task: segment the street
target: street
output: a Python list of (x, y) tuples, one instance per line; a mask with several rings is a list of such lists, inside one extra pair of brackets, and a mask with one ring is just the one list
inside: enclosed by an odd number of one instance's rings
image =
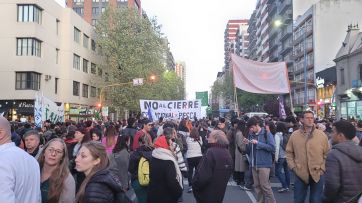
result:
[[(235, 185), (236, 184), (232, 181), (231, 180), (228, 184), (225, 194), (223, 203), (252, 203), (256, 203), (254, 191), (248, 192), (240, 189), (240, 187)], [(272, 186), (275, 198), (277, 203), (288, 203), (293, 202), (293, 190), (288, 191), (290, 192), (282, 193), (278, 193), (277, 190), (280, 186), (280, 184), (278, 183), (272, 183)], [(195, 199), (192, 193), (187, 193), (187, 185), (184, 190), (183, 198), (183, 202), (186, 203), (196, 203)]]

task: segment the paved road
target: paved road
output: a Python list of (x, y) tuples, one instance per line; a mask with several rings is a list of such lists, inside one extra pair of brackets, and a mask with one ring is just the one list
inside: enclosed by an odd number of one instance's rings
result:
[[(254, 191), (248, 192), (246, 192), (242, 190), (232, 182), (230, 181), (227, 187), (223, 203), (256, 203)], [(272, 190), (273, 188), (275, 198), (277, 203), (292, 203), (293, 201), (293, 190), (290, 191), (285, 193), (278, 193), (277, 190), (280, 186), (280, 184), (276, 183), (272, 183)], [(184, 203), (196, 203), (192, 193), (187, 193), (187, 189), (188, 187), (186, 185), (183, 196)]]

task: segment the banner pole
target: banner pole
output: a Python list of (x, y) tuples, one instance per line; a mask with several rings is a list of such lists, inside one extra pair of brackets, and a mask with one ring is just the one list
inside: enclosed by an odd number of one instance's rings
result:
[(291, 91), (289, 91), (290, 100), (291, 110), (293, 116), (296, 117), (295, 113), (294, 112), (293, 101), (292, 100)]

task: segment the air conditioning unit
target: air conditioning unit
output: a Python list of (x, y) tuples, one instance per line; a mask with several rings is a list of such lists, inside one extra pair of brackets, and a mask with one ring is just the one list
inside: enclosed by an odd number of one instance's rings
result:
[(45, 80), (47, 81), (51, 79), (51, 75), (45, 75)]

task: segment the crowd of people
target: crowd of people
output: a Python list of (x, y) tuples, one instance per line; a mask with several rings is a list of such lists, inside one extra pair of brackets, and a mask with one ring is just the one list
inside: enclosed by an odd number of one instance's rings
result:
[(175, 203), (183, 201), (183, 190), (193, 194), (197, 203), (219, 203), (223, 201), (228, 182), (233, 181), (243, 190), (248, 191), (254, 190), (257, 202), (277, 203), (269, 180), (275, 175), (281, 186), (276, 192), (283, 193), (294, 191), (294, 199), (289, 202), (304, 203), (309, 192), (309, 203), (325, 203), (358, 202), (362, 193), (362, 177), (359, 173), (362, 169), (362, 122), (342, 120), (337, 121), (325, 120), (316, 121), (313, 111), (306, 111), (299, 117), (275, 118), (271, 116), (261, 117), (255, 116), (250, 118), (243, 116), (227, 119), (223, 118), (192, 120), (186, 117), (180, 121), (159, 119), (155, 122), (147, 118), (131, 118), (121, 121), (88, 121), (75, 122), (70, 120), (63, 123), (44, 122), (41, 129), (29, 123), (12, 123), (0, 116), (0, 202), (31, 203), (45, 202), (78, 203), (92, 203), (131, 202), (128, 193), (132, 188), (139, 203)]

